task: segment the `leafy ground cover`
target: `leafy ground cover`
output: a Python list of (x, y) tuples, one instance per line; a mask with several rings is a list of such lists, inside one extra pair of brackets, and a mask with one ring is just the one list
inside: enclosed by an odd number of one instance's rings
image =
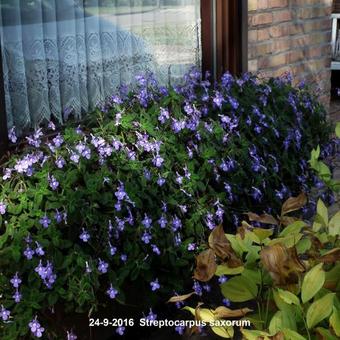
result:
[[(191, 267), (209, 232), (222, 224), (228, 233), (233, 234), (241, 222), (245, 211), (251, 210), (258, 214), (279, 214), (282, 200), (301, 191), (308, 192), (313, 185), (321, 185), (310, 169), (307, 161), (313, 148), (320, 144), (328, 155), (336, 149), (329, 139), (331, 129), (322, 106), (304, 85), (294, 88), (289, 77), (261, 81), (248, 74), (237, 80), (227, 73), (219, 83), (213, 84), (194, 70), (185, 77), (185, 84), (174, 88), (159, 87), (152, 76), (137, 77), (138, 86), (131, 93), (124, 87), (78, 126), (70, 124), (59, 129), (51, 122), (43, 129), (38, 129), (25, 139), (3, 165), (0, 202), (0, 292), (1, 318), (0, 333), (2, 339), (12, 339), (29, 335), (62, 338), (72, 333), (72, 325), (60, 326), (57, 321), (69, 320), (69, 316), (83, 315), (86, 320), (100, 308), (131, 305), (152, 319), (154, 313), (149, 308), (159, 305), (173, 292), (193, 284), (196, 290), (210, 288), (191, 281)], [(311, 201), (302, 208), (305, 216), (313, 215), (316, 203)], [(332, 192), (324, 189), (322, 197), (325, 202), (332, 202)], [(123, 324), (115, 330), (117, 335), (124, 334), (125, 328)], [(13, 128), (9, 137), (15, 143), (17, 139)]]

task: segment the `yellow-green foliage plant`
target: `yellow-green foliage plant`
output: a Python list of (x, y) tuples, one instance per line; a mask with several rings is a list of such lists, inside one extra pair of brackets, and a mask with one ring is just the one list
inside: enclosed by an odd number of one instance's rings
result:
[[(251, 327), (238, 328), (229, 326), (211, 327), (211, 331), (224, 338), (236, 338), (236, 334), (250, 340), (265, 339), (286, 340), (321, 339), (340, 339), (340, 302), (339, 298), (340, 282), (340, 211), (330, 218), (324, 202), (318, 200), (317, 211), (313, 224), (292, 216), (305, 204), (307, 199), (303, 193), (297, 197), (291, 197), (283, 205), (280, 216), (275, 217), (267, 214), (259, 215), (247, 212), (248, 222), (243, 221), (236, 234), (226, 234), (221, 226), (216, 227), (212, 232), (205, 250), (197, 256), (194, 278), (203, 282), (213, 280), (215, 276), (227, 275), (229, 279), (220, 286), (223, 296), (231, 302), (231, 307), (204, 308), (200, 302), (195, 309), (188, 307), (183, 308), (192, 313), (198, 321), (204, 321), (209, 325), (212, 320), (229, 319), (243, 319), (251, 321)], [(190, 298), (194, 293), (177, 298), (174, 302)], [(261, 222), (262, 228), (252, 226)]]

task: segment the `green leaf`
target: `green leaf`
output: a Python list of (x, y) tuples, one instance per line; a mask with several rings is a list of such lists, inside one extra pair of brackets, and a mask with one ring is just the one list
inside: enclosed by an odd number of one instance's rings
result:
[(287, 236), (292, 234), (296, 234), (300, 233), (301, 229), (306, 226), (306, 223), (302, 221), (297, 221), (284, 228), (283, 230), (280, 234), (281, 237)]
[(320, 156), (320, 147), (318, 144), (317, 148), (312, 150), (311, 155), (311, 160), (318, 160)]
[(297, 253), (299, 254), (303, 254), (308, 250), (311, 248), (312, 244), (311, 240), (308, 238), (302, 238), (296, 245)]
[(340, 211), (333, 216), (329, 222), (328, 228), (329, 232), (330, 235), (333, 236), (340, 235)]
[(216, 270), (215, 275), (219, 276), (224, 275), (235, 275), (239, 274), (243, 272), (244, 268), (245, 267), (241, 266), (235, 268), (231, 268), (226, 265), (218, 265)]
[(283, 334), (284, 332), (285, 340), (305, 340), (307, 339), (296, 332), (290, 329), (287, 328), (282, 330)]
[(317, 205), (317, 214), (321, 219), (322, 220), (317, 222), (322, 222), (324, 226), (327, 226), (328, 224), (328, 210), (327, 208), (321, 199), (319, 199)]
[(323, 287), (325, 280), (325, 273), (323, 269), (322, 270), (323, 263), (320, 263), (311, 269), (305, 276), (302, 285), (301, 294), (302, 302), (305, 303), (314, 297), (317, 292)]
[(335, 130), (336, 136), (336, 137), (340, 138), (340, 122), (338, 122), (337, 121)]
[(333, 306), (333, 301), (335, 293), (329, 293), (316, 301), (308, 308), (306, 317), (307, 325), (309, 329), (313, 328), (316, 325), (331, 314)]
[(211, 328), (214, 333), (221, 337), (226, 338), (233, 338), (234, 334), (234, 330), (233, 327), (232, 327), (212, 326)]
[(340, 314), (339, 310), (337, 310), (334, 306), (333, 308), (333, 312), (329, 320), (330, 324), (332, 327), (335, 333), (339, 338), (340, 336)]
[(270, 229), (256, 228), (254, 228), (253, 233), (259, 238), (260, 242), (261, 242), (272, 235), (273, 233), (274, 232)]
[(334, 336), (329, 330), (321, 327), (318, 327), (314, 330), (319, 334), (317, 335), (322, 335), (319, 338), (323, 340), (339, 340), (338, 337)]
[(292, 305), (287, 303), (280, 297), (279, 293), (275, 290), (273, 290), (273, 298), (277, 307), (281, 310), (286, 310), (290, 312), (293, 312), (293, 307)]
[(278, 289), (278, 293), (280, 297), (281, 297), (283, 301), (289, 304), (300, 305), (300, 302), (297, 296), (289, 291)]
[(242, 334), (243, 334), (245, 339), (250, 340), (258, 340), (259, 338), (264, 339), (269, 339), (270, 334), (266, 332), (257, 330), (255, 330), (241, 329)]
[(269, 330), (271, 334), (275, 334), (281, 331), (286, 328), (296, 330), (296, 323), (294, 319), (294, 315), (291, 314), (286, 311), (282, 311), (280, 310), (275, 313), (270, 322), (269, 329)]
[(231, 301), (236, 302), (242, 302), (254, 299), (257, 294), (257, 288), (256, 284), (246, 278), (242, 276), (238, 276), (232, 278), (226, 282), (221, 285), (221, 290), (223, 295)]

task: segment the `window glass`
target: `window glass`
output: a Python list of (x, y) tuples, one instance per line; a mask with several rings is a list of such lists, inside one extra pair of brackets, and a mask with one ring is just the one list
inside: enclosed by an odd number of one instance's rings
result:
[(86, 112), (108, 99), (121, 84), (134, 84), (135, 75), (146, 72), (153, 72), (161, 84), (177, 83), (192, 65), (200, 66), (201, 53), (200, 42), (200, 0), (0, 0), (1, 48), (2, 48), (7, 115), (9, 127), (16, 126), (18, 132), (28, 128), (37, 127), (40, 123), (53, 119), (62, 123), (70, 116), (79, 118)]

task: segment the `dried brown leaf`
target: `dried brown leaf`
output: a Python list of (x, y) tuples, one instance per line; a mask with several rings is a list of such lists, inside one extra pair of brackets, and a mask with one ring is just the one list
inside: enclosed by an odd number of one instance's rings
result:
[(210, 247), (215, 253), (219, 257), (227, 263), (232, 268), (238, 267), (242, 264), (241, 260), (237, 257), (231, 245), (230, 241), (226, 237), (222, 225), (219, 225), (212, 231), (209, 237), (208, 242)]
[(338, 261), (340, 261), (340, 248), (335, 248), (323, 255), (320, 259), (321, 262), (326, 263), (334, 263)]
[(297, 279), (297, 274), (306, 270), (303, 264), (299, 259), (295, 247), (289, 248), (285, 247), (282, 243), (278, 243), (271, 246), (266, 247), (261, 250), (260, 255), (261, 261), (266, 270), (267, 270), (277, 285), (286, 285), (290, 283), (294, 283)]
[(222, 306), (219, 307), (214, 310), (214, 314), (219, 318), (233, 318), (242, 317), (246, 315), (247, 313), (252, 312), (252, 310), (248, 308), (244, 308), (235, 310), (232, 310), (226, 307)]
[(215, 259), (215, 254), (213, 250), (212, 249), (208, 249), (199, 254), (196, 258), (196, 268), (194, 272), (194, 278), (198, 280), (198, 281), (205, 282), (209, 281), (214, 275), (216, 271), (217, 267), (217, 265)]
[(281, 212), (281, 216), (283, 216), (290, 212), (292, 212), (301, 209), (307, 202), (307, 198), (305, 194), (303, 192), (296, 197), (291, 197), (286, 200), (283, 204)]
[(288, 226), (299, 220), (298, 218), (289, 216), (281, 216), (280, 221), (281, 224), (285, 226)]
[(189, 298), (193, 295), (197, 293), (194, 292), (189, 293), (184, 295), (177, 295), (170, 298), (167, 302), (168, 303), (174, 303), (183, 301)]
[(246, 213), (250, 221), (254, 221), (259, 222), (264, 224), (277, 225), (278, 225), (278, 221), (272, 215), (266, 214), (258, 215), (254, 213), (250, 212)]
[(284, 333), (281, 331), (276, 334), (270, 337), (271, 340), (284, 340), (285, 338)]

